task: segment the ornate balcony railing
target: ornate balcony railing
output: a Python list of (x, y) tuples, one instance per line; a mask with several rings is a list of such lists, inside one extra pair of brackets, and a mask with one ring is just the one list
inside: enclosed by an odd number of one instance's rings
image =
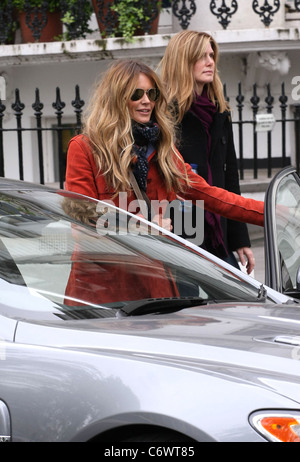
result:
[(231, 5), (227, 5), (225, 0), (222, 0), (222, 4), (218, 5), (219, 1), (212, 0), (210, 3), (210, 9), (212, 13), (213, 14), (219, 19), (219, 23), (222, 25), (223, 29), (226, 29), (230, 22), (231, 17), (235, 14), (238, 8), (238, 4), (236, 0), (231, 1)]
[[(227, 29), (233, 15), (237, 12), (238, 8), (238, 4), (237, 0), (210, 0), (210, 11), (219, 19), (219, 23), (222, 25), (223, 29)], [(281, 4), (280, 0), (252, 0), (252, 8), (254, 12), (258, 15), (265, 26), (269, 27), (274, 18), (274, 15), (279, 11)], [(300, 0), (295, 0), (295, 9), (300, 4)]]
[[(84, 38), (87, 33), (91, 32), (88, 27), (90, 18), (93, 10), (93, 6), (97, 5), (97, 17), (108, 30), (108, 36), (113, 33), (117, 22), (115, 12), (111, 9), (112, 5), (119, 5), (123, 0), (108, 0), (108, 4), (103, 0), (79, 0), (75, 2), (68, 0), (59, 0), (61, 16), (67, 32), (63, 35), (63, 39), (73, 39)], [(0, 0), (0, 44), (14, 43), (14, 32), (18, 26), (18, 19), (14, 0)], [(190, 25), (191, 20), (196, 13), (198, 9), (207, 5), (206, 0), (199, 1), (191, 0), (162, 0), (163, 7), (169, 7), (182, 29), (187, 29)], [(46, 14), (49, 9), (50, 0), (41, 0), (41, 7), (31, 7), (31, 0), (24, 0), (24, 10), (26, 14), (26, 24), (32, 31), (34, 40), (38, 41), (47, 22)], [(233, 17), (241, 7), (242, 3), (237, 0), (210, 0), (209, 5), (210, 12), (224, 29), (228, 28)], [(285, 8), (285, 2), (278, 0), (252, 0), (253, 17), (261, 21), (265, 27), (269, 27), (281, 8)], [(151, 23), (158, 14), (158, 7), (154, 0), (154, 5), (148, 0), (141, 0), (136, 4), (143, 8), (145, 19), (142, 23), (142, 30), (148, 34)], [(289, 0), (289, 7), (296, 11), (300, 11), (300, 0)]]
[(182, 29), (187, 29), (190, 23), (191, 18), (195, 14), (196, 10), (196, 4), (194, 0), (186, 1), (188, 0), (173, 0), (172, 3), (172, 11), (174, 15), (178, 20), (180, 25), (181, 25)]

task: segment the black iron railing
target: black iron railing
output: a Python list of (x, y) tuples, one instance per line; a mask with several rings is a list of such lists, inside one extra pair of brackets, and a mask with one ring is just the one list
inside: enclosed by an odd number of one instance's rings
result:
[(172, 5), (172, 11), (175, 17), (177, 18), (182, 29), (187, 29), (190, 23), (190, 21), (192, 17), (196, 12), (196, 2), (193, 0), (172, 0), (171, 7)]
[[(230, 23), (233, 16), (238, 11), (239, 3), (237, 0), (210, 0), (210, 10), (212, 14), (216, 16), (223, 28), (226, 29)], [(275, 16), (278, 12), (281, 7), (285, 8), (285, 2), (278, 0), (252, 0), (252, 8), (253, 12), (257, 15), (266, 27), (270, 26)], [(295, 10), (300, 11), (300, 0), (294, 0), (294, 6)]]
[[(272, 130), (266, 130), (264, 134), (265, 138), (266, 150), (262, 151), (268, 154), (263, 157), (259, 154), (261, 151), (259, 144), (261, 137), (257, 130), (257, 121), (256, 116), (260, 113), (269, 114), (273, 114), (275, 100), (271, 93), (271, 88), (269, 84), (266, 87), (266, 96), (262, 102), (258, 95), (256, 83), (253, 85), (252, 94), (247, 103), (252, 113), (252, 118), (249, 118), (249, 111), (248, 114), (248, 119), (244, 120), (245, 97), (242, 92), (242, 87), (239, 82), (238, 89), (238, 93), (236, 100), (237, 118), (235, 108), (231, 106), (233, 110), (233, 125), (237, 127), (238, 137), (236, 144), (240, 173), (240, 178), (244, 180), (244, 171), (250, 167), (253, 172), (253, 178), (257, 180), (259, 169), (267, 169), (267, 175), (270, 179), (272, 175), (272, 168), (278, 168), (290, 165), (291, 159), (287, 154), (287, 137), (286, 135), (288, 124), (294, 123), (295, 143), (296, 147), (295, 154), (295, 161), (298, 172), (300, 169), (300, 137), (299, 133), (300, 115), (300, 107), (294, 104), (294, 110), (292, 117), (288, 117), (288, 97), (285, 91), (285, 83), (281, 84), (281, 94), (278, 99), (277, 110), (281, 117), (274, 118), (276, 125), (276, 132), (280, 131), (281, 145), (280, 156), (273, 157), (273, 141), (274, 135)], [(251, 128), (252, 134), (252, 150), (250, 159), (249, 157), (249, 131), (247, 142), (247, 157), (244, 156), (245, 150), (245, 137), (244, 133), (246, 127)], [(226, 93), (226, 84), (225, 86), (225, 95)]]
[(220, 5), (218, 0), (212, 0), (210, 3), (210, 9), (213, 15), (215, 15), (224, 29), (227, 29), (227, 27), (230, 23), (231, 17), (237, 12), (238, 8), (238, 4), (236, 0), (231, 1), (227, 6), (226, 1), (223, 0)]
[(52, 104), (56, 121), (49, 129), (43, 126), (43, 112), (44, 105), (40, 99), (39, 89), (36, 89), (35, 96), (35, 100), (31, 107), (34, 111), (35, 123), (35, 127), (23, 127), (23, 121), (25, 106), (21, 100), (19, 89), (15, 89), (15, 100), (11, 107), (13, 110), (16, 121), (16, 128), (5, 128), (3, 122), (6, 111), (6, 106), (0, 101), (0, 176), (5, 176), (5, 162), (4, 139), (5, 133), (15, 133), (18, 155), (18, 161), (19, 179), (24, 180), (24, 145), (23, 140), (25, 132), (31, 132), (33, 137), (37, 138), (37, 144), (39, 167), (39, 183), (45, 184), (44, 165), (44, 145), (43, 132), (50, 131), (53, 135), (53, 139), (57, 142), (53, 149), (57, 152), (58, 164), (58, 178), (56, 178), (62, 188), (64, 182), (66, 161), (66, 151), (63, 146), (63, 133), (68, 132), (71, 136), (81, 131), (81, 127), (82, 109), (85, 103), (81, 98), (78, 84), (75, 88), (75, 97), (71, 104), (74, 111), (74, 120), (72, 124), (68, 124), (64, 123), (64, 109), (66, 104), (61, 98), (60, 90), (57, 86), (55, 100)]
[[(235, 141), (240, 171), (240, 178), (244, 179), (245, 170), (252, 169), (254, 179), (258, 178), (261, 169), (267, 169), (268, 176), (272, 177), (272, 168), (279, 168), (290, 164), (291, 160), (287, 153), (287, 131), (294, 133), (295, 141), (295, 159), (296, 167), (300, 172), (300, 105), (295, 105), (291, 116), (284, 84), (281, 87), (281, 94), (277, 100), (272, 96), (270, 85), (266, 86), (266, 95), (263, 100), (258, 96), (257, 86), (253, 85), (252, 96), (246, 98), (242, 91), (242, 85), (238, 84), (238, 93), (234, 102), (230, 101), (233, 113), (233, 123), (236, 131)], [(39, 165), (39, 179), (34, 180), (43, 184), (45, 180), (44, 163), (44, 132), (51, 131), (53, 140), (53, 157), (56, 152), (58, 165), (56, 181), (63, 187), (65, 174), (67, 138), (81, 132), (82, 112), (85, 104), (80, 95), (80, 88), (75, 86), (75, 97), (71, 104), (73, 112), (73, 123), (65, 123), (65, 118), (64, 112), (67, 104), (62, 100), (59, 87), (56, 91), (55, 99), (52, 105), (56, 122), (48, 129), (43, 124), (44, 119), (43, 110), (44, 106), (40, 97), (39, 90), (36, 88), (35, 99), (32, 105), (34, 113), (35, 127), (24, 127), (24, 114), (27, 109), (23, 103), (19, 90), (15, 89), (15, 100), (11, 107), (16, 121), (14, 128), (6, 128), (3, 122), (6, 111), (5, 105), (0, 101), (0, 176), (5, 176), (5, 166), (11, 156), (12, 147), (7, 147), (7, 153), (3, 147), (8, 145), (4, 141), (5, 136), (9, 134), (10, 143), (12, 141), (12, 132), (15, 136), (14, 144), (18, 153), (18, 160), (19, 178), (24, 180), (24, 138), (25, 132), (31, 132), (32, 141), (36, 140), (37, 152), (32, 153), (32, 159), (38, 157)], [(255, 116), (262, 111), (273, 115), (276, 109), (277, 116), (276, 121), (276, 131), (257, 134)], [(25, 116), (33, 117), (30, 109)], [(264, 143), (267, 147), (261, 147), (259, 143)], [(26, 158), (28, 158), (27, 145), (26, 146)], [(276, 133), (276, 142), (273, 142)], [(46, 116), (53, 118), (52, 114)], [(277, 141), (280, 135), (280, 143)], [(275, 155), (274, 143), (276, 150)]]

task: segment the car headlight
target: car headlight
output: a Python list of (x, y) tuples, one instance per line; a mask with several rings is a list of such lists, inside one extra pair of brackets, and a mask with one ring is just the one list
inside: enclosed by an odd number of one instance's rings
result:
[(250, 416), (250, 422), (254, 429), (269, 441), (274, 442), (300, 442), (300, 412), (276, 411), (261, 411), (255, 413)]

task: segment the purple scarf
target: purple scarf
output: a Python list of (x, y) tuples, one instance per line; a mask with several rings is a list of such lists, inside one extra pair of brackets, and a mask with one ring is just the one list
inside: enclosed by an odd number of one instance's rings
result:
[[(190, 110), (197, 118), (199, 118), (203, 125), (207, 135), (207, 148), (206, 155), (208, 176), (207, 181), (209, 185), (213, 185), (211, 168), (210, 165), (211, 137), (210, 130), (213, 120), (213, 118), (217, 110), (216, 106), (209, 100), (206, 89), (205, 88), (201, 95), (196, 95), (192, 104)], [(219, 249), (221, 256), (227, 255), (228, 253), (225, 247), (223, 239), (223, 232), (220, 220), (220, 216), (209, 211), (205, 211), (205, 219), (206, 223), (205, 232), (205, 240), (211, 241), (212, 246), (215, 250)]]

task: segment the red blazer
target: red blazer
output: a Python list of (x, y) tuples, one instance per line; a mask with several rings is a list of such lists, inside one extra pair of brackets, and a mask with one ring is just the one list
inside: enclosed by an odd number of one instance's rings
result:
[[(262, 226), (264, 222), (264, 202), (242, 197), (221, 188), (210, 186), (204, 179), (193, 172), (189, 164), (185, 165), (191, 184), (180, 196), (193, 201), (199, 200), (203, 200), (205, 209), (235, 220)], [(67, 160), (65, 189), (79, 193), (98, 199), (103, 200), (108, 199), (112, 200), (113, 190), (109, 190), (105, 182), (105, 178), (97, 168), (90, 148), (87, 139), (82, 135), (77, 135), (70, 141)], [(147, 194), (150, 200), (166, 201), (171, 201), (177, 198), (175, 191), (168, 192), (165, 186), (157, 167), (156, 163), (153, 159), (155, 151), (149, 156), (149, 170), (147, 184)], [(178, 165), (178, 169), (184, 173), (184, 167), (174, 154), (174, 161)], [(133, 192), (128, 198), (129, 202), (136, 199)], [(114, 203), (118, 206), (118, 198), (114, 198)]]
[[(81, 305), (80, 299), (86, 302), (99, 304), (123, 300), (125, 301), (161, 297), (173, 297), (179, 295), (176, 284), (172, 276), (160, 261), (151, 261), (147, 258), (144, 263), (141, 255), (138, 262), (124, 260), (120, 263), (110, 261), (94, 255), (94, 261), (86, 260), (84, 255), (79, 249), (80, 241), (73, 255), (72, 267), (65, 293), (65, 305)], [(186, 164), (187, 172), (192, 184), (181, 196), (194, 201), (199, 200), (204, 200), (206, 208), (222, 215), (256, 224), (263, 225), (263, 213), (264, 203), (245, 198), (215, 187), (208, 186), (205, 180), (192, 172), (190, 166)], [(112, 200), (113, 191), (107, 187), (104, 176), (99, 173), (87, 141), (82, 135), (78, 135), (70, 141), (68, 153), (65, 189), (103, 200)], [(177, 198), (175, 191), (167, 191), (154, 159), (155, 150), (149, 158), (149, 167), (147, 193), (150, 200), (155, 200), (169, 202)], [(174, 154), (174, 162), (178, 163), (178, 168), (183, 172), (184, 168)], [(128, 202), (137, 199), (132, 192), (128, 198)], [(119, 205), (118, 198), (114, 198), (114, 204)]]

